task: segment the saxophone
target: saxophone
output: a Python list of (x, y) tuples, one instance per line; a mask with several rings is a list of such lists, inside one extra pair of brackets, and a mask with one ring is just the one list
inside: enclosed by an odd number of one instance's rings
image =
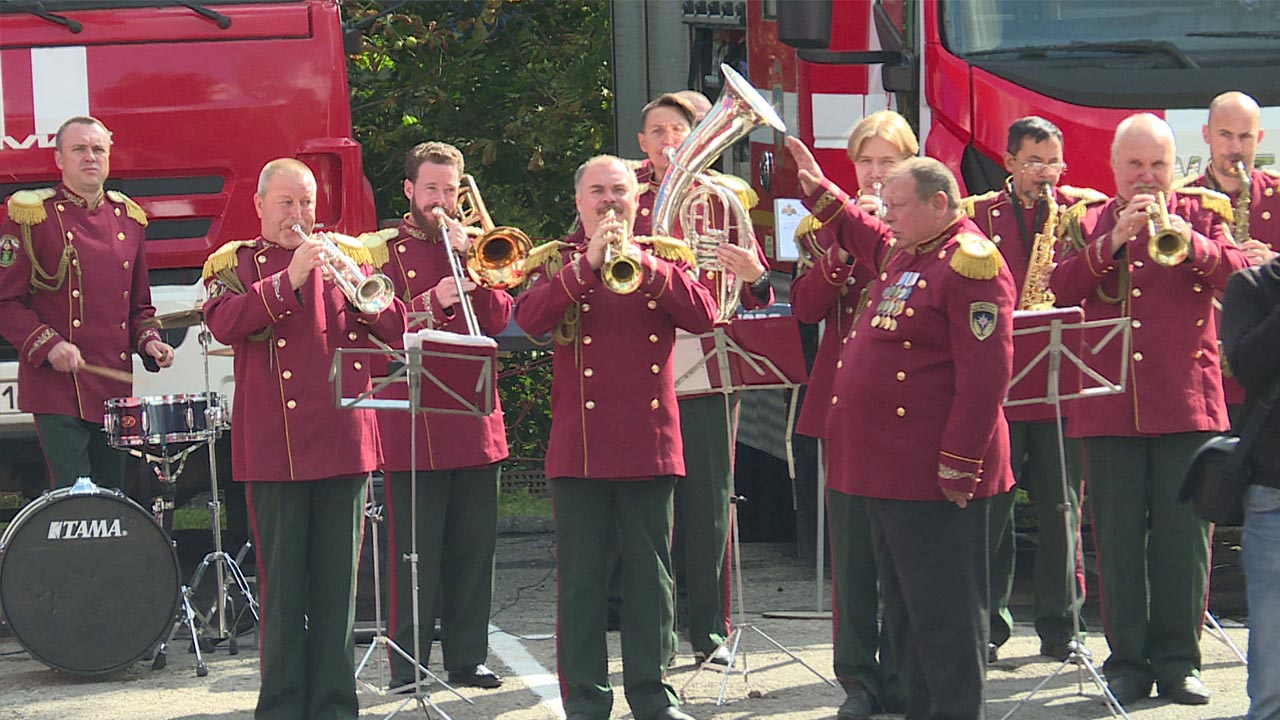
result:
[(1243, 162), (1237, 161), (1233, 166), (1240, 179), (1240, 189), (1233, 209), (1234, 221), (1234, 239), (1237, 245), (1246, 242), (1250, 239), (1249, 228), (1252, 182), (1250, 174)]
[(1051, 271), (1054, 260), (1058, 217), (1058, 207), (1053, 195), (1053, 186), (1047, 182), (1041, 184), (1041, 198), (1047, 205), (1047, 215), (1042, 230), (1034, 236), (1026, 275), (1016, 310), (1041, 310), (1053, 307), (1055, 302), (1055, 296), (1047, 286), (1048, 276)]

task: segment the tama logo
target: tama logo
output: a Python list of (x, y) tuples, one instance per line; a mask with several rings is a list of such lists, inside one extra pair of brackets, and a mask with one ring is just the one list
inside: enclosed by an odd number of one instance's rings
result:
[(125, 537), (128, 533), (126, 529), (122, 528), (120, 518), (107, 519), (59, 520), (50, 521), (46, 538), (48, 540), (91, 539), (117, 537)]

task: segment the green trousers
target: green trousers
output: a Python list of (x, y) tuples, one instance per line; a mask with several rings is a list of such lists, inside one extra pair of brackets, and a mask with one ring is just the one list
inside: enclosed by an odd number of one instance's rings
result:
[[(732, 447), (725, 397), (717, 395), (679, 400), (686, 476), (678, 481), (675, 488), (672, 558), (678, 589), (678, 601), (684, 602), (684, 613), (677, 613), (687, 618), (689, 642), (695, 652), (709, 655), (727, 639), (729, 630), (729, 603), (728, 540), (730, 529), (730, 496), (733, 488)], [(728, 412), (736, 419), (738, 398), (730, 396)]]
[(551, 480), (555, 524), (558, 580), (557, 657), (562, 701), (567, 715), (579, 714), (594, 720), (608, 720), (614, 699), (609, 679), (606, 637), (606, 596), (609, 534), (615, 533), (621, 558), (622, 607), (620, 612), (624, 691), (635, 719), (646, 720), (680, 702), (666, 678), (667, 663), (673, 652), (674, 597), (669, 544), (672, 525), (674, 476), (634, 481), (616, 481), (561, 477)]
[(251, 482), (246, 489), (258, 565), (261, 688), (255, 715), (255, 720), (355, 720), (359, 712), (354, 675), (354, 640), (355, 590), (365, 494), (366, 477), (296, 482)]
[(1199, 638), (1207, 596), (1211, 526), (1195, 517), (1189, 505), (1175, 499), (1190, 457), (1211, 433), (1192, 432), (1150, 437), (1102, 437), (1085, 439), (1085, 453), (1093, 530), (1097, 547), (1104, 625), (1111, 653), (1104, 666), (1108, 678), (1126, 676), (1140, 682), (1170, 683), (1199, 673), (1201, 662)]
[(895, 668), (888, 627), (882, 633), (879, 619), (880, 595), (875, 554), (865, 498), (827, 490), (827, 512), (829, 521), (833, 586), (833, 658), (835, 675), (847, 689), (854, 683), (861, 686), (881, 704), (895, 707), (903, 705), (905, 691)]
[[(442, 651), (446, 670), (463, 672), (487, 661), (488, 622), (493, 589), (500, 465), (496, 463), (478, 468), (417, 472), (417, 532), (420, 664), (427, 667), (436, 619), (440, 618)], [(405, 653), (414, 654), (411, 567), (406, 557), (411, 547), (411, 492), (410, 473), (392, 473), (386, 480), (388, 513), (393, 541), (388, 551), (394, 590), (391, 612), (392, 639)], [(413, 682), (413, 665), (393, 650), (390, 654), (393, 686)]]
[[(1080, 499), (1082, 479), (1081, 443), (1079, 439), (1065, 438), (1067, 485), (1067, 526), (1063, 517), (1063, 495), (1056, 422), (1018, 422), (1009, 424), (1012, 465), (1018, 488), (1025, 490), (1032, 500), (1037, 524), (1037, 541), (1033, 566), (1033, 608), (1035, 629), (1044, 644), (1065, 645), (1075, 635), (1070, 583), (1076, 583), (1077, 609), (1083, 604), (1085, 588), (1080, 553)], [(989, 536), (990, 563), (991, 643), (1002, 646), (1011, 636), (1013, 620), (1009, 606), (1014, 581), (1016, 548), (1014, 518), (1016, 491), (992, 497)]]
[(34, 415), (41, 447), (49, 469), (52, 488), (70, 487), (79, 477), (89, 477), (97, 486), (124, 489), (124, 481), (127, 453), (109, 446), (102, 426), (88, 422), (74, 416), (47, 414)]

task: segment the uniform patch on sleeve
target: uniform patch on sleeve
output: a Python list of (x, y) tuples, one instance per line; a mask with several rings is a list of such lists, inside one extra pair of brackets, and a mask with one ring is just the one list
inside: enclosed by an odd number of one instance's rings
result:
[(5, 235), (0, 238), (0, 268), (7, 268), (12, 266), (16, 260), (19, 245), (19, 241), (17, 237), (13, 235)]
[(972, 334), (980, 341), (985, 340), (993, 334), (997, 324), (998, 314), (998, 308), (996, 304), (988, 302), (974, 302), (970, 304), (969, 323)]

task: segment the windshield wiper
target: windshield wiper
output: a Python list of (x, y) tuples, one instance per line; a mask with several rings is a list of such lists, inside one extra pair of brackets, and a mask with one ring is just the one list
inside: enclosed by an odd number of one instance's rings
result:
[(1184, 35), (1188, 37), (1204, 37), (1257, 39), (1275, 39), (1280, 38), (1280, 31), (1274, 30), (1264, 30), (1262, 31), (1205, 31), (1189, 32)]
[(224, 30), (229, 28), (231, 24), (231, 19), (225, 15), (211, 9), (191, 0), (174, 0), (174, 4), (185, 7), (202, 16), (215, 22), (219, 28)]
[(1172, 58), (1185, 68), (1198, 69), (1200, 65), (1173, 42), (1165, 40), (1135, 40), (1133, 41), (1098, 42), (1077, 41), (1072, 43), (1053, 45), (1029, 45), (1018, 47), (996, 48), (965, 53), (966, 57), (980, 57), (1007, 54), (1014, 54), (1023, 58), (1046, 57), (1049, 53), (1106, 52), (1133, 54), (1162, 53)]
[(49, 12), (45, 9), (44, 4), (41, 0), (0, 0), (0, 12), (11, 12), (28, 13), (52, 23), (67, 27), (73, 34), (80, 33), (83, 25), (77, 21), (64, 16)]

